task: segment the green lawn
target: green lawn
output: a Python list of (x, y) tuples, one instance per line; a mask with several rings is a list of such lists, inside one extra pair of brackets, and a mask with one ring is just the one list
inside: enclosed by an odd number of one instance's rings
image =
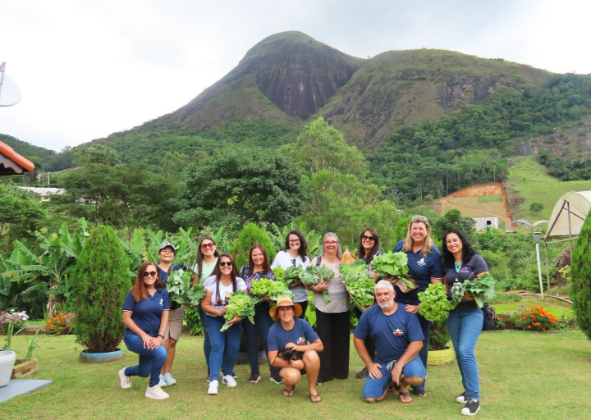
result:
[[(263, 381), (257, 384), (246, 383), (249, 368), (243, 364), (236, 368), (239, 386), (233, 389), (220, 385), (220, 396), (207, 396), (206, 369), (202, 351), (202, 339), (198, 337), (182, 337), (178, 344), (177, 359), (173, 371), (179, 384), (168, 389), (171, 399), (164, 401), (152, 401), (143, 397), (148, 380), (134, 377), (132, 389), (121, 390), (116, 373), (121, 367), (136, 363), (136, 356), (126, 351), (123, 361), (100, 365), (86, 365), (78, 362), (78, 355), (82, 349), (73, 336), (45, 337), (38, 352), (39, 368), (36, 378), (51, 379), (55, 384), (35, 393), (14, 398), (0, 405), (0, 419), (91, 419), (115, 418), (174, 419), (267, 418), (362, 419), (393, 417), (408, 419), (459, 419), (461, 406), (453, 398), (462, 391), (460, 375), (456, 364), (429, 368), (428, 396), (405, 406), (391, 395), (383, 403), (365, 404), (361, 398), (362, 381), (353, 376), (362, 364), (352, 348), (350, 376), (348, 380), (325, 383), (318, 388), (324, 400), (319, 404), (308, 403), (306, 386), (299, 385), (294, 398), (283, 398), (281, 391), (282, 387), (269, 382), (268, 370), (263, 369)], [(502, 331), (482, 334), (476, 347), (481, 377), (482, 409), (477, 418), (485, 419), (587, 419), (591, 408), (588, 391), (591, 386), (591, 342), (579, 331), (548, 333)], [(13, 346), (21, 354), (26, 351), (25, 337), (17, 337)]]
[(518, 310), (523, 305), (529, 308), (535, 305), (539, 305), (557, 317), (561, 318), (566, 311), (572, 310), (572, 305), (558, 300), (543, 300), (525, 299), (519, 302), (500, 303), (490, 304), (495, 310), (497, 314), (504, 314)]

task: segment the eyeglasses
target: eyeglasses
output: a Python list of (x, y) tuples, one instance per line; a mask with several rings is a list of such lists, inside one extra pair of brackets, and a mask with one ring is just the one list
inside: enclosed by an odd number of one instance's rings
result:
[(325, 241), (324, 244), (327, 245), (335, 245), (339, 243), (336, 241)]
[(229, 261), (227, 262), (221, 262), (218, 264), (222, 267), (226, 266), (231, 267), (232, 267), (233, 263)]
[(148, 272), (147, 271), (143, 273), (143, 277), (149, 277), (147, 276), (155, 277), (157, 273), (156, 271), (152, 271)]
[(201, 247), (202, 249), (206, 249), (211, 247), (212, 248), (216, 245), (212, 243), (208, 243), (206, 244), (202, 244)]
[(364, 240), (373, 241), (375, 240), (375, 237), (372, 236), (362, 235), (362, 239)]
[(428, 221), (428, 218), (424, 216), (420, 215), (414, 215), (411, 220), (412, 221)]
[(301, 241), (298, 239), (294, 240), (289, 240), (289, 243), (298, 243)]

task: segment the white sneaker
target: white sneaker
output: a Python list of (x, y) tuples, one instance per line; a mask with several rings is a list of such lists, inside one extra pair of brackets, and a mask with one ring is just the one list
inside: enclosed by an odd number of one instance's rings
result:
[(223, 376), (223, 383), (225, 384), (229, 387), (236, 387), (237, 385), (237, 383), (234, 378), (230, 375), (227, 375)]
[(167, 386), (171, 386), (176, 384), (176, 379), (169, 373), (171, 372), (167, 372), (163, 377), (165, 382)]
[(162, 390), (160, 386), (156, 385), (155, 386), (149, 387), (147, 389), (145, 395), (148, 398), (158, 400), (162, 400), (167, 399), (169, 398), (169, 394)]
[(120, 380), (120, 385), (122, 389), (132, 388), (130, 387), (132, 386), (130, 377), (125, 375), (125, 367), (118, 372), (118, 376)]
[(160, 374), (159, 377), (159, 382), (157, 386), (161, 387), (166, 387), (168, 385), (165, 379), (164, 375)]
[(218, 380), (213, 380), (209, 382), (208, 392), (208, 395), (216, 395), (218, 394), (218, 390), (219, 382)]

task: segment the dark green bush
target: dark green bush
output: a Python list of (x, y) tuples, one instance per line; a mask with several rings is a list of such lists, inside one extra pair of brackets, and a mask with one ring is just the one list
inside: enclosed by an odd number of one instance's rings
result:
[(237, 239), (231, 247), (230, 252), (234, 257), (236, 261), (238, 271), (242, 265), (248, 264), (249, 252), (250, 248), (255, 244), (261, 244), (265, 249), (271, 265), (275, 254), (269, 235), (262, 229), (254, 223), (248, 223), (243, 228), (238, 235)]
[(573, 308), (576, 315), (577, 323), (583, 332), (591, 339), (591, 217), (588, 215), (573, 251), (571, 269), (572, 267), (572, 275), (570, 297), (573, 301)]
[(122, 339), (124, 331), (124, 325), (122, 321), (122, 308), (125, 297), (131, 287), (124, 251), (117, 236), (111, 227), (102, 225), (93, 229), (80, 255), (74, 275), (74, 286), (73, 291), (75, 300), (76, 316), (74, 324), (78, 342), (83, 345), (90, 353), (115, 351)]

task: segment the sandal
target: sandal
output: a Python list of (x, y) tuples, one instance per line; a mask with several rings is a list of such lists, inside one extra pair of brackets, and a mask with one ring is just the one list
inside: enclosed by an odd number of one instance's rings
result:
[(286, 397), (292, 397), (294, 396), (295, 386), (294, 384), (293, 387), (290, 389), (284, 388), (283, 392), (283, 396)]
[[(322, 401), (322, 398), (318, 395), (320, 394), (310, 394), (309, 396), (311, 404), (312, 403), (318, 403)], [(316, 398), (319, 398), (317, 401)]]
[[(413, 402), (412, 397), (410, 397), (410, 392), (405, 392), (399, 391), (398, 393), (401, 403), (406, 404), (412, 403)], [(410, 398), (410, 400), (411, 401), (405, 401), (402, 399)]]
[(391, 383), (392, 391), (394, 395), (399, 395), (400, 389), (399, 385), (392, 381)]

